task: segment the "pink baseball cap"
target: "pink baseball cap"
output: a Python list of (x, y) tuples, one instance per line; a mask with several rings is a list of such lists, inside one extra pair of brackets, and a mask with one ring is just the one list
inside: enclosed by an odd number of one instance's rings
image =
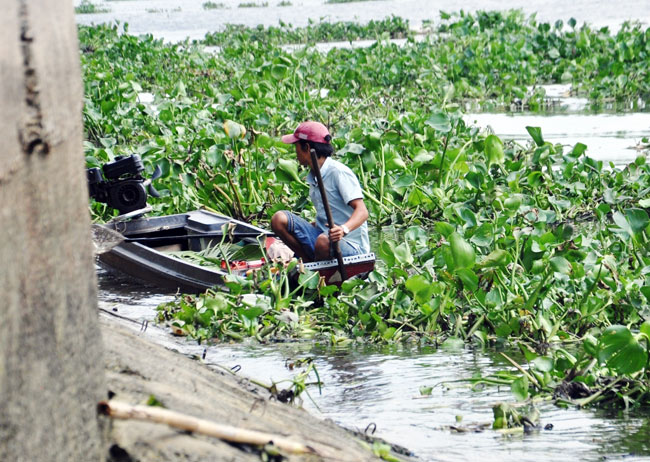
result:
[(326, 126), (321, 123), (313, 121), (307, 121), (299, 124), (293, 134), (285, 135), (281, 138), (282, 142), (288, 144), (293, 144), (300, 140), (329, 144), (331, 137)]

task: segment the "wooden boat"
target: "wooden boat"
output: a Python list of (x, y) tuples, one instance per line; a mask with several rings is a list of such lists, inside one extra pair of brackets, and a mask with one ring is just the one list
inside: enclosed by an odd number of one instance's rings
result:
[[(217, 266), (203, 266), (172, 256), (171, 250), (189, 250), (197, 252), (226, 240), (230, 242), (257, 243), (273, 234), (269, 231), (229, 217), (206, 211), (200, 210), (182, 214), (145, 218), (137, 218), (126, 221), (115, 221), (100, 226), (119, 233), (125, 240), (98, 256), (99, 263), (104, 267), (155, 285), (163, 289), (188, 293), (198, 293), (223, 284), (228, 271)], [(373, 253), (357, 256), (344, 258), (345, 269), (348, 277), (363, 276), (374, 269), (375, 257)], [(305, 263), (304, 268), (319, 272), (327, 284), (340, 284), (341, 280), (337, 259), (333, 260)], [(239, 262), (230, 270), (244, 275), (248, 269), (263, 264), (259, 262)], [(223, 236), (224, 228), (228, 232)]]

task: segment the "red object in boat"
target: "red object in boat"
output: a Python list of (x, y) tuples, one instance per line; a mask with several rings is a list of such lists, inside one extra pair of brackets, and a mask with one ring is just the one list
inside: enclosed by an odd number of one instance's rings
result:
[[(230, 262), (230, 270), (245, 270), (251, 268), (257, 268), (262, 267), (265, 263), (265, 259), (263, 258), (259, 260), (247, 261), (239, 260)], [(226, 261), (222, 259), (221, 264), (221, 269), (226, 269)]]

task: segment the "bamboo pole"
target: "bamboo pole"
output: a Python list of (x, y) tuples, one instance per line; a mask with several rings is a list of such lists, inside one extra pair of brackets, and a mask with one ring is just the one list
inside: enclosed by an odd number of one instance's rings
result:
[[(315, 149), (310, 149), (311, 161), (311, 168), (317, 180), (318, 186), (328, 222), (329, 229), (332, 229), (335, 225), (330, 208), (324, 184), (323, 183)], [(334, 250), (338, 265), (342, 282), (347, 279), (346, 270), (344, 264), (339, 242), (332, 242), (331, 245)]]
[(172, 427), (196, 433), (214, 437), (227, 441), (260, 446), (272, 444), (284, 451), (295, 454), (318, 454), (315, 449), (304, 444), (296, 442), (282, 436), (253, 430), (249, 430), (217, 423), (158, 407), (128, 404), (114, 401), (101, 401), (98, 405), (98, 412), (116, 419), (130, 419), (167, 424)]

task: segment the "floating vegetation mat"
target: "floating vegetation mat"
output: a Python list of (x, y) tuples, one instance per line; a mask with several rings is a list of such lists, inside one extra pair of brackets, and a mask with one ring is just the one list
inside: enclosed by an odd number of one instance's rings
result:
[[(380, 41), (368, 48), (334, 49), (324, 54), (307, 47), (288, 53), (278, 47), (285, 29), (301, 37), (306, 30), (282, 25), (277, 28), (233, 28), (205, 39), (222, 47), (218, 56), (204, 52), (202, 44), (166, 44), (149, 36), (134, 37), (112, 25), (79, 28), (85, 87), (85, 150), (89, 166), (97, 166), (116, 155), (139, 153), (149, 173), (158, 165), (164, 174), (155, 183), (162, 196), (151, 203), (156, 214), (176, 213), (205, 206), (238, 219), (267, 223), (276, 210), (291, 209), (313, 220), (304, 171), (300, 170), (292, 148), (279, 142), (279, 135), (293, 130), (299, 121), (316, 118), (330, 125), (337, 158), (354, 170), (362, 184), (372, 226), (390, 225), (403, 231), (402, 237), (378, 242), (379, 263), (367, 280), (346, 281), (341, 288), (319, 285), (318, 278), (305, 273), (294, 286), (282, 268), (276, 278), (229, 278), (229, 292), (180, 298), (162, 308), (162, 318), (180, 323), (187, 333), (201, 339), (324, 337), (334, 344), (350, 342), (423, 342), (436, 345), (453, 340), (491, 348), (507, 343), (521, 347), (523, 356), (497, 383), (509, 384), (518, 399), (555, 395), (558, 402), (586, 405), (607, 402), (630, 407), (649, 403), (650, 265), (650, 169), (645, 148), (629, 165), (618, 166), (589, 158), (586, 144), (558, 145), (544, 139), (543, 127), (527, 127), (530, 139), (522, 143), (499, 138), (488, 130), (465, 123), (460, 108), (467, 99), (508, 104), (521, 99), (532, 109), (543, 102), (542, 84), (569, 83), (592, 102), (630, 98), (647, 100), (650, 95), (647, 67), (650, 33), (638, 23), (626, 23), (615, 33), (570, 21), (548, 24), (514, 11), (449, 14), (425, 41), (408, 40), (401, 48), (384, 40), (403, 24), (402, 19), (358, 27), (356, 36), (377, 35)], [(521, 422), (513, 413), (499, 411), (500, 423)], [(92, 204), (93, 214), (100, 219), (110, 215), (101, 204)], [(318, 32), (347, 26), (310, 24)], [(150, 103), (138, 102), (142, 91), (155, 95)]]

